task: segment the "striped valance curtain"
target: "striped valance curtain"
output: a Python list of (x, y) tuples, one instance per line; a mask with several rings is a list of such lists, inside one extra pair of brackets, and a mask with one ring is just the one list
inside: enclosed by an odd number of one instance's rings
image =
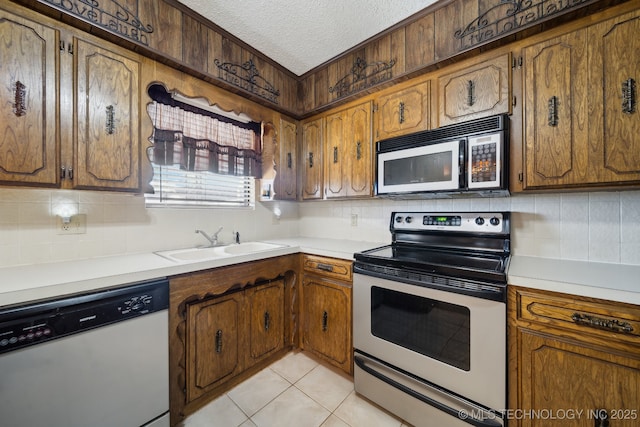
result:
[(154, 125), (153, 137), (153, 147), (149, 155), (151, 162), (158, 165), (179, 165), (181, 169), (191, 171), (207, 171), (220, 174), (257, 177), (261, 177), (261, 137), (255, 123), (247, 124), (235, 123), (208, 115), (204, 115), (175, 106), (153, 101), (148, 107), (148, 112)]

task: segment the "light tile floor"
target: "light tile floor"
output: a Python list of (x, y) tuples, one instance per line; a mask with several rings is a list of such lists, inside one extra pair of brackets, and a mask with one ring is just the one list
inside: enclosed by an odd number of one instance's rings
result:
[(292, 352), (218, 398), (184, 420), (180, 427), (390, 427), (408, 427), (403, 422), (355, 393), (352, 378), (332, 368), (326, 366), (303, 351)]

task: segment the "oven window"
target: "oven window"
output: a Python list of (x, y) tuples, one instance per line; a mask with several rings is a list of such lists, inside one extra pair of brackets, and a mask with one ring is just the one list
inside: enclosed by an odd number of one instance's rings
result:
[(417, 183), (451, 181), (452, 168), (451, 163), (453, 155), (451, 151), (440, 152), (410, 157), (406, 157), (384, 161), (384, 185), (387, 186)]
[(470, 313), (469, 308), (374, 286), (371, 289), (371, 324), (372, 334), (377, 337), (466, 371), (470, 371)]

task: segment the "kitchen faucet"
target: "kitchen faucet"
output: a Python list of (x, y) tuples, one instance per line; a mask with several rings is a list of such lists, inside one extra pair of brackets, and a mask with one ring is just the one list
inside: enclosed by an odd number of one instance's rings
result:
[(222, 226), (211, 236), (210, 236), (204, 231), (200, 229), (195, 230), (196, 233), (199, 233), (203, 235), (209, 242), (209, 247), (219, 246), (218, 245), (218, 235), (221, 231), (223, 228)]

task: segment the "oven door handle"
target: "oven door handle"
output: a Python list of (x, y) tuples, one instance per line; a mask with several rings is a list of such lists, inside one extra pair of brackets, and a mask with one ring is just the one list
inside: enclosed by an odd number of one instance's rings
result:
[[(359, 356), (355, 356), (354, 361), (356, 365), (369, 374), (386, 383), (411, 396), (435, 408), (476, 427), (503, 427), (499, 422), (489, 419), (478, 419), (471, 416), (475, 411), (464, 408), (456, 409), (424, 395), (389, 377), (366, 365), (366, 360)], [(494, 416), (498, 417), (501, 416), (497, 414)], [(486, 409), (482, 411), (488, 412)]]

